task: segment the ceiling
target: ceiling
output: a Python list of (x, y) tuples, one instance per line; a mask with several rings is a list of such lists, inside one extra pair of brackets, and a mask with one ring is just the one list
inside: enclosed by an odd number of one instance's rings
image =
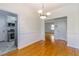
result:
[(42, 4), (44, 4), (44, 11), (48, 12), (56, 9), (64, 6), (64, 5), (68, 5), (68, 3), (2, 3), (2, 5), (0, 2), (0, 6), (2, 6), (6, 5), (4, 6), (9, 5), (13, 5), (14, 4), (15, 6), (18, 5), (22, 6), (20, 5), (31, 8), (32, 10), (36, 12), (41, 9), (42, 9)]
[[(61, 7), (68, 4), (64, 3), (44, 3), (44, 10), (48, 12), (48, 11), (52, 11), (53, 10)], [(42, 9), (42, 3), (27, 3), (28, 6), (34, 10), (37, 11), (41, 9)]]

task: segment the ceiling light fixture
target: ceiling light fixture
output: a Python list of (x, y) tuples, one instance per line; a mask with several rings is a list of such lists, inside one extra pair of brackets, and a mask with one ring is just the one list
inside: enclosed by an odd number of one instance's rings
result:
[(40, 13), (40, 17), (41, 19), (45, 19), (50, 15), (52, 14), (50, 12), (46, 12), (45, 14), (44, 6), (44, 2), (42, 5), (42, 9), (40, 10), (38, 10), (39, 15)]
[(43, 13), (43, 10), (38, 10), (39, 15), (40, 14)]

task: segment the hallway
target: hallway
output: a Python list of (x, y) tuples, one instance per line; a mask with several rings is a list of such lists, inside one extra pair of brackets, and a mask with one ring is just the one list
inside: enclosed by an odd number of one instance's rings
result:
[[(75, 56), (73, 55), (78, 56), (79, 56), (79, 50), (72, 48), (66, 46), (66, 42), (62, 40), (60, 40), (54, 41), (52, 37), (51, 39), (51, 35), (53, 34), (48, 34), (47, 32), (46, 37), (46, 41), (40, 41), (33, 44), (29, 46), (22, 49), (11, 52), (4, 55), (5, 56)], [(51, 42), (51, 40), (52, 40), (52, 41)]]

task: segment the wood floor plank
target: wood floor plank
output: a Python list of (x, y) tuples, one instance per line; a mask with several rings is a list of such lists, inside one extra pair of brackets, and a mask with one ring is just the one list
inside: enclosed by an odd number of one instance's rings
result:
[(66, 42), (62, 40), (54, 40), (54, 38), (51, 38), (51, 34), (53, 36), (52, 34), (48, 33), (46, 35), (46, 40), (44, 41), (40, 41), (29, 46), (22, 49), (11, 52), (4, 55), (5, 56), (79, 56), (79, 49), (75, 49), (70, 47), (67, 47), (67, 42)]

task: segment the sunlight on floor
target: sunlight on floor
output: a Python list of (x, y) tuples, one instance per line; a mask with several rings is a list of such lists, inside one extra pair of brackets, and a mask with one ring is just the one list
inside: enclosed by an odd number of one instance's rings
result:
[(51, 42), (55, 42), (54, 37), (55, 36), (51, 35)]

